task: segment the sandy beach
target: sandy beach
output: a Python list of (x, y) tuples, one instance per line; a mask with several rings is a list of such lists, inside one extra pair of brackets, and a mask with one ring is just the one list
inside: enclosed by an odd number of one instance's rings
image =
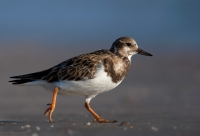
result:
[(168, 56), (157, 54), (152, 57), (141, 56), (137, 55), (132, 58), (132, 66), (130, 71), (125, 80), (114, 90), (99, 95), (91, 101), (91, 107), (101, 116), (106, 119), (115, 119), (119, 122), (112, 124), (105, 124), (93, 123), (93, 116), (84, 108), (85, 97), (75, 97), (58, 95), (56, 108), (53, 115), (54, 124), (48, 123), (48, 119), (43, 114), (47, 107), (47, 103), (51, 102), (52, 93), (45, 90), (41, 87), (17, 86), (11, 85), (8, 81), (10, 76), (29, 73), (45, 69), (63, 61), (63, 58), (69, 58), (86, 50), (79, 51), (75, 54), (71, 53), (65, 54), (63, 50), (59, 50), (60, 57), (51, 57), (55, 50), (49, 50), (47, 54), (44, 48), (38, 49), (31, 47), (26, 49), (29, 53), (18, 51), (11, 53), (17, 47), (12, 47), (4, 48), (4, 51), (1, 50), (1, 75), (0, 79), (1, 83), (0, 108), (0, 136), (24, 136), (29, 135), (33, 136), (48, 135), (96, 135), (137, 135), (141, 136), (146, 135), (155, 135), (194, 136), (200, 134), (200, 110), (199, 106), (200, 100), (199, 98), (200, 94), (199, 90), (200, 86), (200, 72), (199, 70), (200, 64), (198, 55), (192, 55), (188, 56), (180, 53), (175, 55)]

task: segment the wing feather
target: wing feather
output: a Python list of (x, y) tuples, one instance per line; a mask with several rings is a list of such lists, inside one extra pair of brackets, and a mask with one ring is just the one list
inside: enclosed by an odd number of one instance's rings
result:
[(110, 57), (112, 57), (113, 54), (110, 51), (106, 50), (100, 50), (92, 53), (86, 54), (85, 54), (72, 58), (57, 65), (49, 69), (42, 71), (24, 75), (9, 77), (11, 78), (18, 79), (16, 80), (8, 81), (11, 82), (14, 84), (21, 84), (34, 81), (37, 80), (44, 80), (51, 83), (52, 82), (56, 82), (60, 80), (74, 80), (76, 81), (84, 79), (82, 78), (86, 78), (90, 79), (94, 78), (95, 71), (99, 63), (104, 59)]

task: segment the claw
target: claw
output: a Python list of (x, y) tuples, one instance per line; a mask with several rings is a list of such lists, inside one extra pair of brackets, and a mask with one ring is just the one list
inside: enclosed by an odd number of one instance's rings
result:
[(119, 121), (116, 120), (107, 120), (100, 118), (97, 120), (99, 123), (115, 123)]

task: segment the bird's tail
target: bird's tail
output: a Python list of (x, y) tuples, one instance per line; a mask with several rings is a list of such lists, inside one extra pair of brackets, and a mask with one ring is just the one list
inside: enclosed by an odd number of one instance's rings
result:
[(14, 85), (21, 85), (27, 83), (29, 83), (35, 81), (34, 79), (18, 79), (9, 81), (10, 82)]
[(50, 70), (49, 68), (48, 70), (46, 70), (38, 72), (28, 74), (24, 75), (15, 76), (9, 77), (15, 79), (8, 82), (10, 82), (15, 85), (21, 85), (29, 83), (40, 80), (42, 80), (42, 79), (46, 74), (47, 76)]

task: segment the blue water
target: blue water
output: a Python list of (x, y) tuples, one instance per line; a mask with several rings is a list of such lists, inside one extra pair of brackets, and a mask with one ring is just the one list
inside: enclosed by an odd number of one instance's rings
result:
[(147, 48), (149, 46), (159, 48), (171, 48), (175, 47), (182, 48), (194, 48), (199, 47), (200, 41), (200, 1), (196, 0), (138, 0), (130, 1), (132, 0), (121, 1), (117, 0), (103, 1), (66, 1), (62, 0), (58, 1), (47, 0), (41, 1), (37, 0), (33, 1), (11, 1), (0, 1), (0, 43), (2, 45), (8, 42), (13, 42), (26, 40), (32, 42), (32, 41), (43, 42), (47, 45), (67, 45), (72, 44), (75, 46), (81, 43), (91, 43), (95, 45), (105, 44), (105, 42), (110, 43), (119, 37), (124, 36), (129, 36), (133, 37), (141, 44)]

